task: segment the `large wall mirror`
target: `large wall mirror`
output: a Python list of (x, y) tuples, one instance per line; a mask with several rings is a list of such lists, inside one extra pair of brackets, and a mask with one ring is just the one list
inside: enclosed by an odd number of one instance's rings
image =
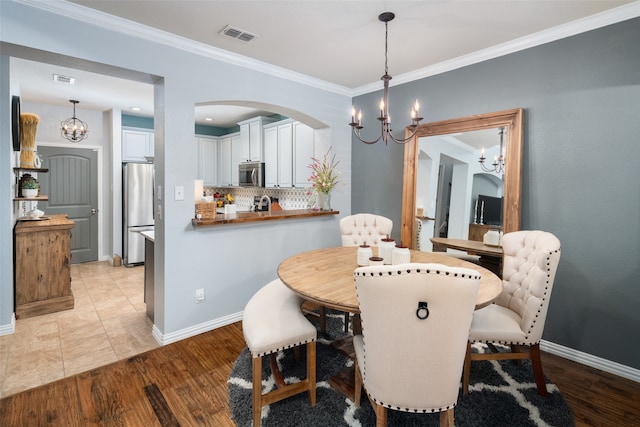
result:
[[(421, 207), (422, 229), (429, 236), (439, 236), (444, 228), (448, 237), (467, 238), (469, 225), (475, 221), (480, 222), (480, 208), (475, 206), (478, 199), (484, 207), (483, 224), (495, 225), (505, 232), (520, 230), (522, 138), (523, 109), (515, 109), (429, 123), (420, 125), (415, 136), (405, 146), (401, 240), (405, 244), (414, 249), (418, 207)], [(499, 155), (500, 137), (503, 138), (504, 171), (496, 173), (482, 170), (478, 161), (484, 148), (485, 166), (492, 167), (495, 155)], [(500, 213), (496, 214), (492, 204), (503, 205)]]

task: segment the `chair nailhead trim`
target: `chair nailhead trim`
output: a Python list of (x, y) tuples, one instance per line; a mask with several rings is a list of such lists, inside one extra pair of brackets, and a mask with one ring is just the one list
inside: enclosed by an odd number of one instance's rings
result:
[(305, 344), (316, 341), (316, 339), (309, 339), (311, 340), (307, 340), (292, 344), (290, 344), (286, 346), (274, 349), (268, 350), (268, 351), (257, 354), (252, 353), (252, 357), (255, 358), (261, 357), (287, 349), (296, 347)]
[[(390, 276), (396, 274), (398, 275), (416, 273), (422, 273), (422, 269), (408, 269), (405, 271), (401, 270), (393, 271), (389, 270), (386, 274)], [(481, 275), (477, 275), (460, 273), (453, 273), (453, 277), (458, 277), (472, 279), (481, 279)], [(435, 274), (439, 275), (441, 274), (450, 275), (450, 272), (445, 272), (438, 270), (433, 270), (427, 269), (423, 271), (427, 274)], [(376, 276), (383, 276), (385, 272), (369, 272), (368, 275), (372, 277)], [(354, 272), (354, 276), (365, 276), (368, 274), (364, 272)]]
[(452, 405), (448, 405), (444, 407), (439, 408), (421, 409), (404, 408), (385, 403), (373, 398), (374, 402), (380, 405), (389, 409), (413, 413), (433, 413), (442, 412), (454, 408), (458, 402), (454, 402)]

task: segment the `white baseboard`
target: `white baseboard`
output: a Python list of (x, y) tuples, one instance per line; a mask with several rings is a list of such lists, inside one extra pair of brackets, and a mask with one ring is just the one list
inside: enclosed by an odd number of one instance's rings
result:
[(238, 321), (242, 320), (242, 312), (239, 312), (203, 323), (168, 334), (162, 334), (156, 326), (154, 325), (152, 329), (152, 333), (157, 342), (161, 345), (165, 345), (187, 338), (224, 326), (234, 323)]
[(573, 361), (588, 366), (640, 383), (640, 370), (595, 356), (554, 343), (542, 340), (540, 344), (541, 350)]
[(10, 324), (2, 325), (0, 325), (0, 336), (13, 334), (15, 331), (15, 322), (16, 324), (15, 312), (12, 316)]

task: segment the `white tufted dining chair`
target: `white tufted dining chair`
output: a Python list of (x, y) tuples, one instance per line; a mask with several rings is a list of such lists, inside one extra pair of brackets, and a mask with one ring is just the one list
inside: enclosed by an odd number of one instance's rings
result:
[(365, 244), (371, 246), (378, 246), (381, 239), (391, 234), (393, 223), (391, 220), (383, 216), (366, 213), (362, 213), (344, 217), (340, 220), (339, 225), (342, 241), (342, 246), (359, 246)]
[[(374, 246), (379, 246), (380, 240), (391, 234), (393, 221), (383, 216), (366, 213), (349, 215), (341, 219), (339, 223), (339, 227), (342, 241), (342, 246), (359, 246), (363, 245)], [(349, 313), (345, 311), (344, 318), (345, 328), (345, 333), (348, 332), (349, 322)], [(324, 314), (321, 309), (321, 318)]]
[[(471, 361), (480, 360), (531, 359), (538, 395), (547, 396), (547, 392), (540, 357), (539, 345), (543, 332), (552, 289), (560, 257), (560, 241), (552, 233), (541, 231), (518, 231), (505, 234), (502, 241), (503, 251), (503, 291), (494, 303), (475, 312), (471, 326), (465, 361), (463, 380), (463, 393), (468, 393), (470, 377)], [(472, 353), (471, 344), (477, 342), (486, 343), (492, 353)], [(503, 344), (511, 347), (511, 351), (499, 352), (495, 344)], [(519, 346), (528, 346), (527, 351)]]
[(386, 426), (387, 409), (419, 413), (440, 413), (440, 426), (454, 426), (454, 408), (457, 401), (469, 329), (479, 289), (480, 275), (476, 270), (433, 264), (410, 263), (406, 264), (361, 267), (355, 270), (355, 283), (362, 322), (362, 335), (356, 335), (353, 340), (356, 362), (355, 405), (359, 406), (363, 384), (376, 414), (377, 426)]

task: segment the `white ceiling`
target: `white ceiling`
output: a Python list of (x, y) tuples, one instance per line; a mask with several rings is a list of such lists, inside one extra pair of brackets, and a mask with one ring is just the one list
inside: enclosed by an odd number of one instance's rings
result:
[[(388, 62), (393, 84), (474, 62), (640, 15), (638, 3), (628, 0), (547, 0), (472, 0), (383, 1), (377, 0), (335, 1), (211, 0), (207, 1), (151, 0), (74, 0), (70, 2), (29, 2), (64, 14), (125, 31), (132, 31), (169, 44), (191, 45), (210, 50), (212, 55), (226, 55), (245, 63), (258, 61), (262, 69), (267, 68), (322, 82), (342, 92), (356, 94), (375, 90), (384, 71), (384, 24), (377, 19), (381, 12), (392, 11), (397, 17), (389, 23)], [(68, 99), (80, 100), (79, 108), (103, 110), (120, 107), (124, 112), (134, 106), (142, 107), (141, 115), (153, 115), (153, 91), (151, 85), (14, 58), (12, 64), (20, 77), (21, 98), (28, 101), (70, 106)], [(198, 107), (196, 121), (226, 127), (256, 112), (219, 107)], [(257, 35), (253, 41), (247, 43), (218, 34), (227, 24)], [(76, 84), (71, 86), (53, 82), (53, 73), (76, 77)], [(204, 116), (213, 116), (214, 122), (203, 122)]]

